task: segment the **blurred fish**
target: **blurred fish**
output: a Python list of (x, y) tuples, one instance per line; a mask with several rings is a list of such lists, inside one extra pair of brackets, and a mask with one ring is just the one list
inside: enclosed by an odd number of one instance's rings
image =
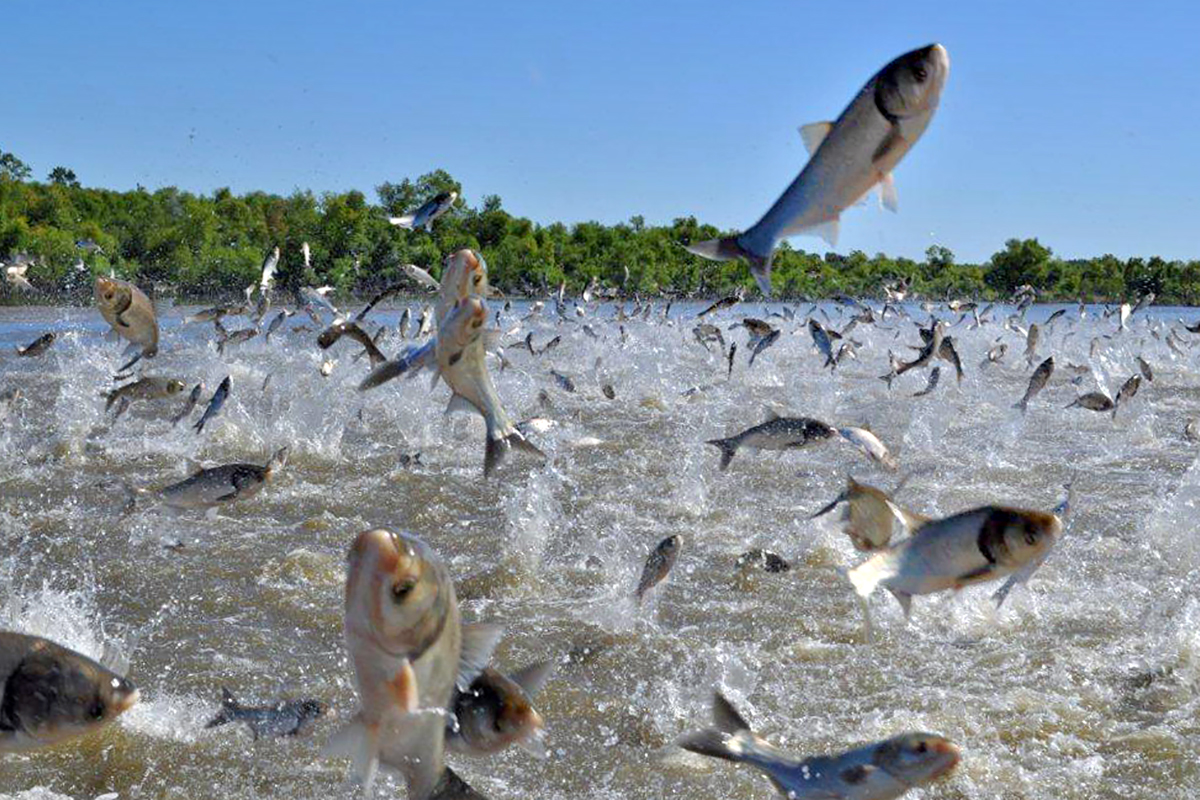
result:
[(1062, 531), (1062, 523), (1055, 514), (996, 506), (986, 506), (924, 523), (916, 534), (880, 552), (848, 572), (847, 576), (860, 597), (867, 598), (881, 585), (894, 595), (906, 614), (910, 614), (912, 597), (963, 587), (1009, 575), (1033, 561), (1044, 557)]
[(808, 322), (809, 331), (815, 345), (820, 353), (826, 360), (822, 367), (831, 366), (835, 363), (830, 337), (829, 334), (821, 323), (814, 318), (810, 318)]
[(940, 367), (934, 367), (930, 372), (926, 388), (917, 392), (912, 395), (914, 397), (920, 397), (925, 396), (933, 392), (936, 388), (939, 382), (940, 376)]
[(9, 415), (12, 409), (21, 398), (23, 392), (18, 388), (10, 388), (0, 393), (0, 422), (3, 422)]
[(837, 433), (848, 442), (858, 448), (872, 460), (890, 470), (896, 470), (899, 466), (897, 459), (874, 433), (868, 429), (855, 427), (845, 427), (837, 429)]
[(406, 306), (400, 318), (398, 326), (398, 330), (401, 340), (406, 339), (411, 322), (411, 309)]
[(429, 336), (433, 331), (433, 316), (432, 309), (428, 306), (424, 306), (421, 311), (418, 322), (417, 338), (423, 338)]
[(927, 366), (937, 357), (941, 350), (944, 335), (945, 325), (940, 321), (935, 323), (928, 329), (923, 329), (922, 333), (925, 343), (913, 361), (900, 363), (894, 371), (896, 377), (910, 370)]
[(172, 418), (172, 427), (177, 426), (179, 422), (190, 415), (198, 403), (201, 395), (204, 390), (204, 383), (200, 381), (192, 390), (183, 407), (177, 415)]
[(441, 285), (439, 281), (431, 276), (429, 272), (414, 264), (404, 264), (402, 267), (403, 272), (410, 278), (417, 283), (427, 288), (438, 290)]
[(289, 448), (283, 447), (264, 465), (237, 463), (199, 470), (187, 479), (163, 488), (157, 493), (163, 504), (176, 509), (207, 509), (238, 500), (248, 499), (259, 493), (264, 487), (286, 463)]
[(756, 224), (740, 235), (689, 244), (688, 251), (712, 260), (724, 261), (744, 257), (761, 290), (768, 296), (771, 291), (770, 275), (774, 251), (780, 240), (801, 233), (819, 234), (835, 245), (840, 214), (877, 186), (884, 205), (894, 211), (897, 206), (895, 187), (890, 173), (923, 133), (937, 107), (949, 68), (949, 58), (944, 48), (935, 44), (906, 53), (885, 66), (869, 80), (836, 122), (810, 124), (800, 130), (811, 159), (783, 194)]
[(1040, 330), (1037, 324), (1035, 323), (1030, 325), (1026, 339), (1026, 347), (1025, 356), (1028, 364), (1032, 365), (1036, 354), (1036, 350), (1040, 337)]
[(81, 654), (43, 638), (0, 630), (0, 753), (25, 752), (56, 744), (101, 728), (135, 705), (139, 699), (139, 691), (123, 675)]
[(458, 192), (452, 191), (439, 193), (424, 203), (415, 210), (398, 217), (389, 217), (388, 221), (392, 224), (407, 230), (423, 229), (431, 232), (433, 222), (438, 218), (451, 210), (458, 197)]
[(614, 400), (616, 395), (614, 387), (609, 383), (605, 383), (601, 388), (602, 393), (606, 398), (610, 400)]
[(772, 411), (765, 422), (750, 428), (732, 437), (707, 441), (721, 451), (720, 470), (724, 471), (740, 447), (764, 450), (789, 450), (828, 440), (837, 433), (823, 422), (806, 417), (788, 418), (780, 417)]
[[(95, 279), (94, 290), (96, 304), (102, 316), (115, 332), (141, 350), (140, 357), (152, 357), (158, 353), (159, 327), (154, 306), (144, 293), (131, 283), (117, 279), (100, 276)], [(122, 371), (135, 362), (130, 362)]]
[(1021, 409), (1022, 413), (1026, 412), (1029, 401), (1038, 395), (1047, 384), (1054, 370), (1054, 359), (1051, 355), (1037, 367), (1031, 377), (1024, 397), (1013, 407)]
[(952, 336), (945, 336), (942, 341), (937, 354), (938, 358), (951, 364), (955, 369), (958, 384), (962, 384), (963, 372), (961, 361)]
[(730, 703), (718, 692), (713, 695), (713, 727), (683, 736), (676, 743), (683, 749), (706, 756), (749, 765), (767, 776), (781, 795), (792, 800), (893, 800), (952, 771), (960, 761), (960, 752), (955, 745), (943, 737), (926, 733), (907, 733), (837, 755), (801, 759), (778, 749), (751, 731), (750, 726)]
[[(897, 503), (890, 495), (877, 488), (856, 481), (850, 476), (846, 489), (831, 502), (809, 517), (815, 519), (832, 511), (840, 504), (846, 504), (842, 519), (844, 532), (857, 550), (868, 552), (879, 550), (889, 545), (898, 525), (905, 531), (911, 534), (928, 521), (927, 517), (913, 513)], [(901, 481), (898, 491), (906, 481)]]
[(749, 362), (749, 366), (752, 366), (756, 357), (761, 353), (776, 343), (782, 334), (779, 330), (774, 330), (758, 341), (750, 355)]
[(999, 343), (994, 345), (987, 351), (986, 358), (981, 364), (981, 368), (986, 366), (991, 363), (998, 363), (1003, 359), (1009, 346), (1005, 343)]
[(1117, 395), (1112, 407), (1112, 415), (1114, 419), (1119, 408), (1133, 398), (1139, 390), (1142, 379), (1140, 375), (1133, 375), (1122, 385)]
[(329, 711), (327, 703), (315, 700), (283, 701), (267, 706), (242, 706), (228, 689), (222, 689), (223, 703), (217, 715), (206, 724), (204, 728), (212, 728), (232, 723), (245, 723), (252, 733), (254, 740), (258, 740), (260, 736), (277, 737), (305, 735), (315, 726), (316, 722)]
[(541, 741), (544, 721), (533, 705), (533, 700), (554, 671), (554, 663), (547, 661), (534, 664), (507, 676), (492, 668), (485, 668), (466, 689), (456, 690), (449, 706), (450, 713), (446, 733), (446, 746), (450, 751), (470, 756), (488, 756), (515, 744), (540, 757), (546, 756)]
[(1064, 408), (1073, 408), (1078, 407), (1098, 412), (1106, 412), (1114, 409), (1114, 402), (1108, 395), (1100, 391), (1095, 391), (1084, 394), (1078, 397)]
[(355, 322), (342, 321), (332, 325), (320, 334), (317, 341), (318, 345), (321, 349), (326, 350), (344, 336), (351, 339), (363, 347), (370, 360), (371, 368), (373, 368), (389, 359), (382, 353), (368, 334)]
[(693, 328), (693, 335), (697, 341), (709, 351), (709, 343), (715, 341), (719, 346), (723, 354), (725, 351), (725, 342), (721, 331), (718, 326), (706, 323), (700, 323)]
[(266, 341), (269, 341), (270, 336), (278, 330), (286, 319), (296, 313), (288, 310), (281, 310), (272, 320), (267, 329), (264, 337)]
[(1153, 371), (1150, 364), (1139, 355), (1135, 359), (1139, 367), (1141, 373), (1147, 381), (1152, 383), (1154, 379)]
[(492, 626), (463, 626), (454, 589), (446, 564), (428, 545), (413, 536), (374, 528), (359, 535), (351, 548), (345, 594), (344, 624), (346, 644), (354, 670), (360, 708), (349, 723), (332, 736), (322, 753), (327, 757), (350, 756), (366, 795), (370, 797), (380, 763), (404, 775), (411, 800), (428, 800), (442, 775), (446, 721), (445, 716), (455, 685), (468, 688), (490, 659), (501, 630)]
[(202, 432), (206, 424), (217, 415), (223, 406), (227, 398), (231, 388), (231, 381), (230, 376), (226, 376), (219, 385), (213, 396), (212, 396), (204, 413), (194, 427), (195, 431), (198, 433)]
[(276, 245), (265, 259), (262, 267), (259, 288), (262, 297), (266, 297), (268, 293), (272, 288), (274, 284), (274, 278), (279, 262), (281, 253), (280, 248)]
[(731, 378), (732, 370), (734, 365), (734, 361), (737, 349), (737, 342), (731, 342), (728, 355), (727, 378)]
[(52, 332), (48, 332), (24, 347), (17, 347), (16, 350), (19, 356), (24, 357), (34, 357), (39, 356), (46, 352), (54, 342), (56, 338), (56, 334)]
[(223, 355), (228, 346), (240, 344), (250, 340), (258, 335), (259, 331), (257, 327), (253, 327), (241, 329), (231, 332), (227, 331), (218, 319), (213, 321), (218, 334), (217, 345), (217, 353)]
[(106, 411), (119, 401), (125, 404), (135, 401), (163, 399), (180, 393), (186, 386), (182, 380), (147, 376), (137, 381), (125, 384), (105, 394), (106, 402)]
[(321, 376), (327, 378), (333, 373), (337, 361), (326, 358), (319, 367), (318, 371)]
[(559, 388), (566, 392), (571, 393), (575, 392), (576, 388), (572, 380), (567, 376), (551, 368), (550, 373), (554, 378)]
[(634, 594), (640, 605), (646, 593), (665, 579), (668, 575), (676, 562), (682, 542), (682, 537), (678, 535), (672, 535), (662, 540), (651, 552), (647, 558), (637, 587)]
[(754, 548), (739, 555), (736, 562), (737, 566), (741, 568), (757, 568), (769, 573), (783, 573), (791, 570), (791, 565), (783, 558), (775, 553), (759, 548)]
[(1194, 418), (1186, 420), (1184, 431), (1184, 438), (1191, 442), (1195, 443), (1200, 442), (1200, 421)]
[(710, 313), (714, 313), (723, 309), (731, 307), (739, 302), (741, 298), (736, 296), (728, 296), (714, 302), (698, 314), (698, 318), (702, 318)]

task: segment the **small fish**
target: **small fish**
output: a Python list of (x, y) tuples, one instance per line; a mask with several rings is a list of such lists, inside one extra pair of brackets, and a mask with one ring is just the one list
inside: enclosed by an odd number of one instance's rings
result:
[(616, 395), (615, 389), (611, 383), (606, 383), (601, 388), (602, 393), (608, 400), (614, 400)]
[(430, 335), (433, 331), (433, 311), (431, 307), (425, 306), (421, 311), (418, 322), (416, 338), (424, 338)]
[(920, 397), (925, 396), (933, 392), (936, 388), (939, 382), (940, 376), (940, 367), (934, 367), (930, 372), (926, 388), (917, 392), (912, 395), (914, 397)]
[(826, 329), (814, 318), (810, 318), (808, 322), (809, 331), (815, 345), (820, 353), (826, 360), (822, 367), (831, 366), (835, 363), (830, 336)]
[(1153, 371), (1150, 364), (1144, 360), (1141, 356), (1136, 356), (1136, 361), (1142, 374), (1148, 382), (1153, 382), (1154, 378)]
[(1030, 325), (1026, 339), (1026, 347), (1025, 356), (1028, 364), (1032, 366), (1036, 353), (1036, 349), (1040, 339), (1040, 330), (1037, 324), (1035, 323)]
[(888, 351), (889, 373), (878, 377), (886, 383), (890, 392), (893, 382), (898, 375), (900, 370), (903, 366), (903, 362), (890, 350)]
[(914, 360), (902, 363), (894, 370), (896, 377), (910, 370), (926, 366), (938, 356), (944, 337), (945, 324), (941, 322), (936, 322), (928, 329), (922, 329), (922, 336), (926, 341)]
[(492, 668), (485, 668), (466, 689), (456, 689), (449, 707), (450, 717), (447, 722), (446, 746), (449, 751), (470, 756), (488, 756), (515, 744), (540, 757), (546, 756), (541, 741), (544, 721), (533, 705), (533, 700), (554, 671), (555, 663), (547, 661), (531, 665), (508, 676)]
[(734, 361), (737, 349), (737, 342), (731, 342), (727, 362), (728, 360), (727, 371), (727, 378), (731, 378), (732, 370), (734, 365)]
[(708, 323), (700, 323), (693, 328), (693, 334), (696, 340), (709, 351), (709, 342), (715, 341), (720, 347), (723, 353), (725, 350), (725, 343), (723, 335), (719, 327)]
[(842, 519), (844, 532), (858, 551), (868, 552), (880, 550), (889, 545), (898, 525), (911, 534), (928, 521), (926, 517), (913, 513), (896, 503), (890, 495), (872, 486), (848, 478), (847, 488), (823, 508), (811, 515), (809, 519), (815, 519), (832, 511), (840, 504), (846, 504)]
[(446, 213), (451, 210), (458, 197), (458, 192), (452, 191), (439, 193), (424, 203), (415, 210), (398, 217), (389, 217), (388, 221), (393, 225), (409, 230), (423, 229), (431, 232), (433, 222)]
[(1062, 309), (1059, 309), (1052, 313), (1047, 319), (1044, 326), (1048, 329), (1055, 321), (1066, 314), (1066, 308)]
[(1078, 397), (1064, 408), (1073, 408), (1078, 407), (1098, 412), (1105, 412), (1114, 410), (1114, 402), (1108, 395), (1100, 391), (1095, 391), (1084, 394)]
[(305, 735), (313, 728), (318, 720), (327, 714), (329, 707), (326, 703), (315, 700), (283, 701), (267, 706), (242, 706), (228, 690), (222, 689), (223, 703), (217, 715), (206, 724), (204, 728), (212, 728), (232, 723), (245, 723), (251, 731), (255, 741), (261, 736), (276, 737)]
[(401, 339), (403, 340), (407, 338), (408, 332), (411, 322), (411, 308), (406, 306), (400, 318), (398, 326), (398, 331)]
[(768, 420), (729, 438), (707, 441), (721, 451), (720, 470), (724, 472), (740, 447), (764, 450), (783, 450), (796, 449), (832, 438), (836, 433), (831, 427), (820, 421), (806, 417), (786, 418), (769, 411)]
[(758, 341), (750, 355), (749, 362), (749, 366), (752, 366), (756, 357), (761, 353), (776, 343), (782, 334), (779, 330), (774, 330)]
[(185, 402), (184, 406), (176, 416), (172, 418), (172, 427), (177, 426), (179, 422), (190, 415), (198, 403), (201, 395), (204, 390), (204, 383), (200, 381), (192, 390), (188, 398)]
[(148, 376), (134, 382), (125, 384), (106, 394), (106, 411), (119, 401), (126, 405), (134, 401), (163, 399), (180, 393), (186, 386), (182, 380), (153, 377)]
[(279, 449), (265, 465), (237, 463), (200, 470), (187, 479), (163, 488), (157, 493), (164, 504), (175, 509), (207, 509), (238, 500), (248, 499), (259, 493), (264, 487), (286, 463), (289, 448), (285, 447)]
[(937, 354), (938, 358), (949, 363), (955, 368), (957, 381), (960, 386), (963, 378), (963, 371), (961, 361), (952, 336), (945, 336), (942, 341)]
[(714, 302), (698, 314), (698, 318), (702, 318), (711, 313), (714, 313), (723, 309), (732, 307), (738, 303), (741, 298), (734, 296), (728, 296)]
[(725, 697), (718, 692), (714, 696), (712, 712), (713, 727), (683, 736), (676, 742), (681, 748), (705, 756), (748, 765), (765, 774), (783, 797), (793, 800), (894, 800), (951, 772), (961, 759), (960, 750), (946, 738), (929, 733), (906, 733), (836, 755), (802, 759), (778, 749), (752, 731), (748, 723)]
[(323, 377), (328, 378), (332, 373), (336, 365), (336, 360), (325, 359), (319, 367), (319, 374)]
[(266, 296), (273, 286), (274, 282), (274, 278), (280, 259), (281, 251), (277, 245), (265, 258), (262, 266), (259, 287), (262, 296)]
[(801, 129), (801, 136), (812, 157), (786, 190), (758, 222), (740, 235), (689, 244), (688, 251), (711, 260), (724, 261), (744, 257), (763, 294), (771, 295), (770, 275), (775, 248), (782, 239), (801, 233), (820, 234), (834, 245), (841, 212), (877, 187), (883, 204), (894, 211), (898, 205), (891, 172), (926, 129), (935, 111), (949, 70), (949, 58), (943, 46), (935, 44), (900, 55), (873, 76), (835, 122), (814, 123)]
[(1129, 303), (1122, 303), (1119, 309), (1119, 325), (1118, 330), (1123, 331), (1126, 329), (1128, 321), (1132, 314), (1132, 309)]
[(985, 506), (922, 524), (918, 533), (884, 549), (846, 573), (859, 597), (868, 598), (879, 585), (887, 588), (896, 598), (907, 616), (910, 612), (912, 597), (966, 586), (1007, 576), (1036, 560), (1043, 559), (1062, 531), (1062, 521), (1052, 513), (994, 506)]
[(668, 576), (677, 559), (682, 540), (681, 535), (672, 535), (662, 540), (649, 555), (644, 565), (640, 580), (634, 594), (640, 604), (644, 599), (645, 594)]
[(34, 357), (39, 356), (46, 352), (54, 342), (56, 338), (56, 334), (52, 332), (48, 332), (24, 347), (17, 347), (16, 349), (19, 356), (24, 357)]
[(1200, 421), (1194, 418), (1190, 418), (1185, 424), (1184, 431), (1184, 438), (1193, 443), (1200, 442)]
[(1112, 415), (1114, 419), (1119, 408), (1133, 398), (1137, 393), (1140, 388), (1142, 377), (1139, 375), (1133, 375), (1123, 384), (1117, 394), (1115, 402), (1112, 407)]
[(1049, 381), (1054, 370), (1054, 359), (1051, 355), (1037, 367), (1031, 377), (1024, 397), (1013, 407), (1021, 409), (1022, 413), (1026, 412), (1029, 401), (1039, 394)]
[(1007, 353), (1008, 345), (1005, 343), (1000, 343), (991, 347), (987, 352), (985, 361), (981, 363), (981, 368), (991, 363), (997, 363), (1001, 361)]
[(559, 387), (565, 392), (572, 393), (576, 391), (575, 385), (569, 377), (555, 370), (551, 369), (550, 372)]
[(872, 460), (890, 470), (895, 471), (900, 467), (896, 458), (873, 432), (867, 429), (855, 427), (844, 427), (837, 429), (837, 433), (846, 441), (858, 448)]
[(204, 413), (198, 422), (194, 425), (194, 430), (198, 433), (202, 432), (206, 424), (217, 415), (223, 406), (227, 398), (231, 388), (231, 380), (230, 376), (226, 376), (219, 385), (217, 389), (210, 400)]
[(736, 563), (739, 568), (757, 568), (769, 573), (781, 573), (790, 571), (792, 567), (790, 563), (776, 553), (759, 548), (755, 548), (741, 554), (737, 559)]
[(241, 344), (257, 336), (259, 333), (258, 327), (253, 327), (241, 329), (231, 332), (226, 331), (218, 319), (213, 321), (218, 333), (217, 346), (217, 354), (223, 354), (228, 346), (233, 345)]
[(264, 339), (269, 342), (269, 337), (280, 328), (286, 319), (296, 313), (286, 310), (281, 310), (272, 320), (266, 331)]
[(556, 335), (541, 348), (537, 355), (544, 355), (549, 352), (558, 347), (561, 342), (561, 335)]
[(320, 334), (317, 341), (318, 346), (325, 351), (345, 335), (363, 347), (370, 360), (372, 369), (389, 359), (381, 352), (372, 339), (356, 322), (341, 321), (332, 325)]

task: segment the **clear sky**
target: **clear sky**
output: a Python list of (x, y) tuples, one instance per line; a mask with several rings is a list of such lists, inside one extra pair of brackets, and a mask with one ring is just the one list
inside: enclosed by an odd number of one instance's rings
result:
[[(1200, 258), (1200, 6), (1192, 2), (772, 2), (684, 1), (423, 2), (61, 2), (57, 0), (0, 0), (5, 35), (0, 54), (0, 147), (26, 160), (41, 179), (56, 164), (73, 168), (85, 185), (119, 188), (177, 186), (190, 190), (362, 190), (441, 167), (461, 181), (469, 202), (495, 192), (511, 212), (540, 221), (624, 220), (638, 213), (654, 224), (689, 214), (727, 229), (750, 226), (793, 178), (806, 158), (796, 126), (836, 116), (877, 68), (906, 50), (938, 40), (949, 50), (952, 68), (940, 109), (926, 134), (895, 172), (901, 211), (895, 216), (872, 204), (846, 212), (838, 248), (919, 257), (932, 242), (948, 246), (964, 260), (984, 260), (1010, 237), (1037, 236), (1063, 257), (1103, 254)], [(820, 239), (796, 237), (794, 246), (823, 251)]]

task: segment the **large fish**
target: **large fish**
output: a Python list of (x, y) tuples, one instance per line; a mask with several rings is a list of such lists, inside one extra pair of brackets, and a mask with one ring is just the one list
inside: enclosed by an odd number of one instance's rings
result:
[(445, 564), (430, 547), (414, 536), (375, 529), (359, 534), (351, 548), (345, 595), (344, 631), (360, 703), (359, 712), (327, 743), (325, 756), (350, 756), (368, 797), (380, 763), (405, 775), (410, 800), (427, 800), (443, 774), (446, 714), (455, 686), (468, 687), (487, 663), (501, 631), (495, 627), (462, 625), (453, 584)]
[(812, 157), (783, 194), (754, 226), (735, 236), (692, 244), (686, 249), (705, 258), (721, 261), (744, 257), (763, 292), (769, 295), (772, 257), (779, 240), (801, 233), (819, 233), (834, 245), (841, 212), (878, 186), (883, 204), (894, 211), (898, 202), (891, 172), (926, 129), (938, 105), (949, 70), (949, 58), (943, 46), (934, 44), (907, 53), (892, 61), (872, 77), (836, 121), (808, 125), (800, 130)]
[(906, 733), (833, 756), (798, 758), (775, 747), (754, 733), (741, 715), (719, 692), (713, 700), (713, 727), (684, 736), (676, 743), (684, 749), (702, 755), (748, 765), (765, 774), (783, 796), (792, 800), (893, 800), (950, 772), (960, 761), (960, 752), (955, 745), (943, 737), (926, 733)]
[(95, 279), (94, 294), (98, 309), (105, 320), (117, 334), (139, 348), (143, 357), (153, 357), (158, 351), (159, 330), (155, 308), (147, 296), (131, 283), (114, 278), (100, 276)]
[(769, 411), (767, 421), (728, 438), (707, 441), (721, 451), (720, 470), (725, 470), (740, 447), (767, 450), (783, 450), (796, 449), (833, 438), (838, 433), (825, 423), (806, 417), (786, 418)]
[(138, 702), (139, 692), (125, 677), (81, 654), (43, 638), (0, 630), (0, 753), (28, 751), (55, 744), (99, 728), (111, 722)]
[(1052, 513), (993, 506), (986, 506), (922, 524), (910, 537), (882, 551), (846, 573), (860, 597), (867, 598), (881, 584), (894, 595), (906, 613), (910, 612), (912, 597), (966, 586), (1010, 575), (1023, 567), (1044, 557), (1062, 531), (1062, 521)]
[(290, 449), (284, 446), (276, 452), (265, 466), (245, 463), (229, 464), (201, 470), (184, 480), (166, 487), (158, 493), (164, 505), (179, 509), (206, 509), (252, 497), (260, 492), (263, 488), (285, 464)]
[(282, 701), (266, 706), (246, 706), (237, 701), (228, 689), (222, 689), (223, 700), (221, 709), (204, 727), (211, 728), (233, 723), (243, 723), (247, 725), (256, 741), (261, 736), (276, 737), (305, 735), (328, 711), (328, 705), (321, 701), (309, 699), (294, 701)]

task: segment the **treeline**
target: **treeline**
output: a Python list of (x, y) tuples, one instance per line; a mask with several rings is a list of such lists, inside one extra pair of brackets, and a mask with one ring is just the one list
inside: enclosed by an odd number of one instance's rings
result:
[[(114, 272), (158, 293), (196, 299), (234, 294), (256, 281), (265, 255), (276, 244), (283, 250), (276, 286), (334, 285), (340, 293), (366, 294), (404, 278), (400, 265), (413, 262), (438, 276), (443, 256), (461, 247), (477, 248), (486, 256), (494, 285), (509, 294), (545, 294), (564, 282), (576, 293), (592, 282), (627, 295), (714, 296), (754, 287), (745, 264), (707, 262), (684, 251), (682, 244), (719, 236), (719, 230), (688, 216), (662, 226), (647, 225), (639, 215), (614, 226), (594, 222), (539, 224), (504, 211), (500, 197), (486, 194), (474, 206), (465, 200), (458, 182), (443, 170), (377, 187), (374, 202), (359, 191), (320, 194), (300, 190), (286, 197), (260, 192), (236, 195), (224, 188), (203, 196), (174, 189), (118, 191), (82, 187), (71, 169), (55, 167), (44, 182), (33, 181), (30, 169), (14, 155), (0, 151), (0, 262), (23, 252), (37, 260), (26, 273), (37, 294), (31, 298), (0, 281), (6, 302), (82, 300), (90, 289), (90, 275)], [(1200, 299), (1200, 261), (1167, 261), (1157, 257), (1120, 259), (1110, 255), (1064, 261), (1035, 239), (1013, 240), (983, 264), (958, 263), (950, 249), (932, 245), (922, 261), (853, 251), (848, 254), (806, 252), (783, 245), (775, 260), (774, 285), (779, 296), (815, 298), (842, 293), (862, 297), (881, 297), (885, 285), (906, 281), (913, 296), (935, 299), (952, 297), (1007, 298), (1018, 285), (1033, 285), (1044, 299), (1111, 301), (1155, 292), (1160, 302), (1194, 304)], [(449, 189), (460, 193), (455, 208), (436, 222), (432, 232), (400, 230), (385, 220)], [(311, 247), (311, 266), (304, 266), (302, 243)]]

